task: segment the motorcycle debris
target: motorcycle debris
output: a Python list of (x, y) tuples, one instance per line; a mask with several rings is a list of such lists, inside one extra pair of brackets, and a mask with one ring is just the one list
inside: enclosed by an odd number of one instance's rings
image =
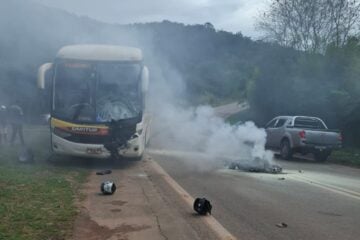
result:
[(208, 212), (211, 216), (212, 206), (210, 202), (210, 201), (205, 198), (196, 198), (194, 202), (193, 207), (196, 212), (201, 215), (207, 215)]
[(113, 172), (110, 170), (104, 170), (100, 171), (98, 171), (97, 170), (96, 175), (103, 175), (110, 174)]
[(275, 225), (278, 227), (281, 228), (287, 228), (288, 226), (286, 223), (282, 222)]
[(110, 181), (106, 181), (102, 183), (100, 187), (101, 192), (105, 195), (111, 195), (116, 191), (116, 187), (115, 183), (114, 183)]

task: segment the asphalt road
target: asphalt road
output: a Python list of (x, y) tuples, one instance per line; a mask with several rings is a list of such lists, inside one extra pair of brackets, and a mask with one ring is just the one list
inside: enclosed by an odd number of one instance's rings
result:
[(249, 108), (249, 104), (246, 102), (238, 103), (236, 102), (232, 102), (234, 103), (231, 103), (214, 108), (216, 113), (219, 117), (226, 118), (232, 115), (233, 114), (246, 110)]
[[(292, 161), (274, 160), (274, 163), (282, 165), (284, 174), (269, 174), (244, 172), (237, 170), (231, 170), (221, 167), (221, 162), (214, 168), (201, 159), (205, 157), (195, 153), (149, 148), (143, 161), (124, 164), (108, 165), (113, 171), (111, 178), (121, 185), (111, 201), (96, 194), (99, 184), (104, 179), (93, 174), (87, 186), (87, 198), (80, 223), (79, 239), (99, 239), (92, 231), (88, 232), (89, 226), (97, 232), (102, 229), (110, 232), (109, 239), (149, 239), (149, 235), (156, 239), (217, 239), (214, 224), (206, 224), (205, 218), (197, 217), (185, 200), (188, 192), (192, 198), (207, 197), (213, 205), (212, 215), (225, 229), (238, 239), (335, 239), (360, 239), (360, 169), (356, 169), (332, 164), (320, 164), (313, 161), (298, 158)], [(179, 194), (169, 182), (164, 173), (155, 170), (152, 161), (156, 161), (187, 193)], [(240, 111), (236, 103), (222, 108), (217, 113), (224, 114), (231, 111)], [(101, 164), (89, 168), (94, 169), (108, 167)], [(277, 227), (281, 223), (285, 223), (286, 227)]]
[[(231, 233), (239, 239), (360, 239), (360, 170), (347, 167), (329, 164), (319, 164), (312, 161), (297, 159), (290, 162), (286, 161), (274, 160), (284, 168), (284, 174), (266, 174), (242, 172), (237, 170), (217, 169), (201, 171), (190, 162), (200, 161), (196, 155), (191, 159), (188, 152), (186, 162), (179, 152), (150, 150), (149, 153), (165, 170), (172, 177), (193, 197), (204, 196), (211, 200), (213, 207), (213, 216)], [(287, 228), (280, 228), (276, 225), (283, 222), (287, 224)]]

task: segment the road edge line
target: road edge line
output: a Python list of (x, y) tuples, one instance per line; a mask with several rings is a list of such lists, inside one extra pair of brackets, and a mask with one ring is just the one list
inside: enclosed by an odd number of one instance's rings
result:
[(297, 181), (306, 183), (311, 185), (316, 186), (320, 188), (325, 189), (332, 192), (345, 196), (358, 200), (360, 200), (360, 193), (354, 191), (339, 187), (319, 182), (310, 178), (305, 177), (301, 176), (302, 177), (296, 176), (291, 176), (290, 178)]
[[(191, 208), (192, 210), (193, 206), (194, 198), (188, 193), (169, 175), (155, 160), (151, 159), (152, 160), (148, 160), (151, 165), (156, 172), (170, 185)], [(236, 238), (224, 227), (211, 215), (203, 218), (203, 219), (207, 224), (216, 234), (221, 240), (236, 240)]]

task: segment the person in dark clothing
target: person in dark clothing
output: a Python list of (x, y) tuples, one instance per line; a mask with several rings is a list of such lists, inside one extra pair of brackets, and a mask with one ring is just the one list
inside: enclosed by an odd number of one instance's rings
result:
[(7, 111), (6, 106), (2, 105), (0, 108), (0, 145), (6, 142), (7, 140)]
[(10, 121), (12, 132), (11, 140), (10, 141), (11, 145), (13, 145), (17, 134), (18, 136), (19, 134), (20, 141), (23, 146), (25, 144), (23, 134), (23, 126), (24, 116), (22, 108), (19, 105), (15, 104), (8, 108), (9, 119)]

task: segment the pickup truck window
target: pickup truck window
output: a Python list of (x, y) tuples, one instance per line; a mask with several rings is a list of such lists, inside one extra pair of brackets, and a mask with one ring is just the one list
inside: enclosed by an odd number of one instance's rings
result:
[(286, 120), (287, 119), (279, 119), (275, 126), (275, 128), (279, 128), (283, 126), (285, 124)]
[(265, 128), (274, 128), (275, 124), (276, 123), (278, 119), (274, 119), (272, 120), (268, 123), (266, 124)]
[(326, 128), (323, 123), (319, 120), (314, 118), (309, 118), (300, 117), (296, 118), (294, 123), (294, 127), (298, 128), (313, 129), (322, 129), (322, 130), (326, 129)]

